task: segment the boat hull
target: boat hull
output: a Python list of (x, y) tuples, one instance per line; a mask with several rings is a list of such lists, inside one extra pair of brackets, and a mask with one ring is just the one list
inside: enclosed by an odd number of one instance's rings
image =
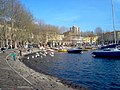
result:
[(93, 54), (92, 55), (95, 57), (111, 57), (109, 58), (114, 57), (116, 57), (114, 58), (120, 57), (120, 51), (95, 51), (91, 53)]
[(79, 50), (69, 50), (66, 52), (71, 53), (81, 53), (83, 51), (81, 50), (77, 49)]
[(120, 44), (113, 44), (109, 45), (100, 47), (100, 49), (111, 48), (115, 48), (115, 47), (120, 45)]
[(61, 49), (59, 50), (57, 51), (59, 52), (67, 52), (67, 49)]

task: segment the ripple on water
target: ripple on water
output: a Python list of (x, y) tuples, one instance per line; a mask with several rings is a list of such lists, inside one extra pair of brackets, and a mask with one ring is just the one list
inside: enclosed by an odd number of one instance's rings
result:
[[(34, 63), (26, 62), (27, 63), (31, 64), (31, 66), (37, 67), (38, 71), (41, 70), (52, 75), (65, 79), (74, 83), (80, 85), (86, 86), (92, 90), (120, 90), (120, 59), (110, 59), (98, 58), (94, 58), (91, 56), (91, 52), (86, 52), (82, 54), (75, 54), (59, 53), (55, 53), (55, 56), (53, 57), (47, 56), (42, 59), (36, 63), (38, 64), (34, 65), (32, 64)], [(33, 60), (30, 61), (33, 62)], [(38, 60), (39, 60), (39, 58), (37, 59)], [(40, 62), (42, 63), (39, 63)]]

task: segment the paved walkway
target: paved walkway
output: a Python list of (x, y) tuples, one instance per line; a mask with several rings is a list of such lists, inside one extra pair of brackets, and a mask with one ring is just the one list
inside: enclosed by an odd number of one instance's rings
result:
[(8, 65), (5, 59), (7, 55), (9, 52), (8, 50), (8, 53), (4, 53), (0, 52), (0, 90), (36, 90), (34, 89), (33, 88), (33, 87), (27, 83), (24, 79), (14, 72)]
[[(7, 62), (5, 58), (7, 57), (10, 52), (11, 54), (11, 50), (9, 50), (4, 53), (1, 53), (0, 51), (0, 90), (87, 90), (86, 88), (82, 87), (77, 88), (73, 88), (70, 86), (66, 85), (62, 83), (61, 83), (59, 79), (51, 76), (42, 74), (43, 73), (36, 72), (33, 70), (24, 65), (24, 64), (17, 59), (18, 60), (14, 61), (13, 60), (9, 58), (9, 59)], [(22, 53), (25, 54), (29, 52), (27, 52)], [(11, 66), (12, 68), (12, 69), (10, 68)], [(38, 50), (33, 50), (36, 51)]]

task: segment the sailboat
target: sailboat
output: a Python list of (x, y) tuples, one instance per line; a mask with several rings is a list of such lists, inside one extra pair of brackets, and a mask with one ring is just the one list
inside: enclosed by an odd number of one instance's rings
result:
[(92, 56), (97, 57), (111, 57), (109, 58), (114, 57), (116, 57), (114, 58), (119, 57), (120, 57), (120, 45), (115, 43), (117, 42), (116, 39), (116, 33), (115, 29), (114, 16), (113, 2), (113, 0), (111, 0), (112, 10), (112, 16), (113, 22), (114, 36), (115, 44), (107, 46), (99, 50), (94, 51), (92, 52)]
[(98, 50), (92, 52), (92, 56), (95, 57), (103, 57), (112, 58), (110, 57), (116, 58), (120, 57), (120, 45), (118, 46), (117, 46), (114, 48), (109, 48)]

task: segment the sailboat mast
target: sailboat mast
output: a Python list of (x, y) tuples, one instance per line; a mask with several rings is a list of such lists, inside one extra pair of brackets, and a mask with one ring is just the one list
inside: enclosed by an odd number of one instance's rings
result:
[(113, 25), (114, 35), (115, 45), (117, 41), (116, 38), (116, 37), (115, 24), (114, 15), (114, 11), (113, 0), (111, 0), (112, 10), (112, 19)]

